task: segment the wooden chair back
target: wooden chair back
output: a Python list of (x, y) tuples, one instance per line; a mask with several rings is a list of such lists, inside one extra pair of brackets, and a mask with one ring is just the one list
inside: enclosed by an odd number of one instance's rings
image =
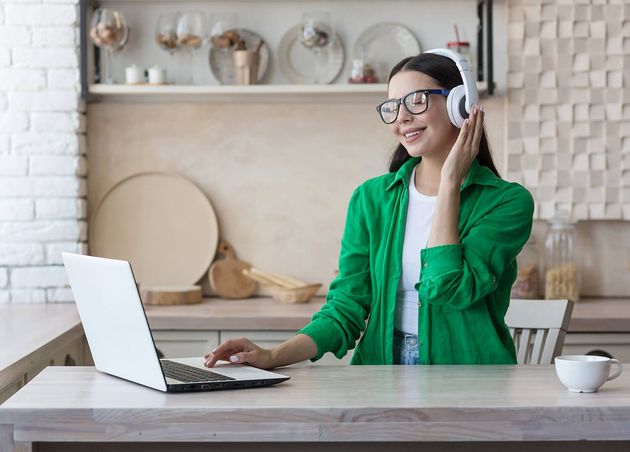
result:
[(574, 304), (568, 300), (546, 300), (512, 299), (505, 317), (505, 323), (509, 328), (516, 347), (518, 364), (552, 364), (555, 357), (561, 354), (565, 337), (571, 317)]

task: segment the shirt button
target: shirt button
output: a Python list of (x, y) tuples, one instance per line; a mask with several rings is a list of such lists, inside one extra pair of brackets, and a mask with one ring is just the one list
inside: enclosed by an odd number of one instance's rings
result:
[(422, 305), (422, 302), (418, 301), (417, 303), (418, 307), (422, 307), (423, 303)]
[(427, 262), (424, 262), (422, 266), (425, 267), (427, 267)]

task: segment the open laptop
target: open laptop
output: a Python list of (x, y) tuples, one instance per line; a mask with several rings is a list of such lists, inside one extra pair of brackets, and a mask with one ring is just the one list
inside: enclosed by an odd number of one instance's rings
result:
[(203, 357), (175, 359), (159, 359), (130, 263), (125, 261), (67, 253), (62, 253), (63, 260), (95, 366), (99, 371), (165, 392), (186, 392), (269, 386), (289, 379), (290, 377), (245, 365), (219, 364), (210, 370), (203, 365)]

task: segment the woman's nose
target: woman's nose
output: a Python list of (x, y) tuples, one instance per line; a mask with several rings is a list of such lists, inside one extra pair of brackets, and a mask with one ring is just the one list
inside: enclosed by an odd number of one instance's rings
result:
[(402, 124), (410, 122), (412, 120), (412, 116), (409, 113), (405, 108), (401, 108), (399, 112), (397, 120), (398, 120), (398, 123)]

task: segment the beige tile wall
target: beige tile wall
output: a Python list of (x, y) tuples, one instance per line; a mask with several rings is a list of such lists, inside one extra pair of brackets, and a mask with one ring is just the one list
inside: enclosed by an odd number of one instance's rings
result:
[(510, 179), (524, 183), (536, 196), (538, 218), (549, 219), (560, 209), (571, 211), (575, 219), (630, 219), (630, 3), (619, 0), (579, 1), (553, 0), (508, 1), (508, 88), (507, 161)]
[(101, 103), (89, 105), (88, 205), (90, 215), (97, 202), (111, 186), (126, 176), (143, 171), (158, 170), (180, 173), (194, 182), (208, 195), (217, 214), (221, 236), (231, 242), (240, 258), (245, 259), (262, 269), (287, 273), (306, 280), (327, 283), (334, 277), (347, 204), (353, 189), (365, 179), (384, 173), (393, 143), (389, 130), (380, 122), (371, 104), (251, 104), (123, 104)]
[[(385, 173), (394, 142), (391, 132), (378, 118), (371, 103), (345, 104), (216, 104), (208, 103), (168, 104), (96, 103), (89, 105), (88, 206), (90, 215), (107, 190), (124, 177), (143, 171), (158, 170), (180, 173), (194, 182), (207, 194), (217, 213), (221, 235), (232, 243), (240, 257), (263, 269), (288, 273), (306, 280), (328, 283), (334, 278), (348, 200), (354, 188), (367, 179)], [(503, 136), (501, 98), (488, 99), (488, 131), (495, 148), (499, 147)], [(502, 165), (501, 152), (497, 152), (498, 168)]]

